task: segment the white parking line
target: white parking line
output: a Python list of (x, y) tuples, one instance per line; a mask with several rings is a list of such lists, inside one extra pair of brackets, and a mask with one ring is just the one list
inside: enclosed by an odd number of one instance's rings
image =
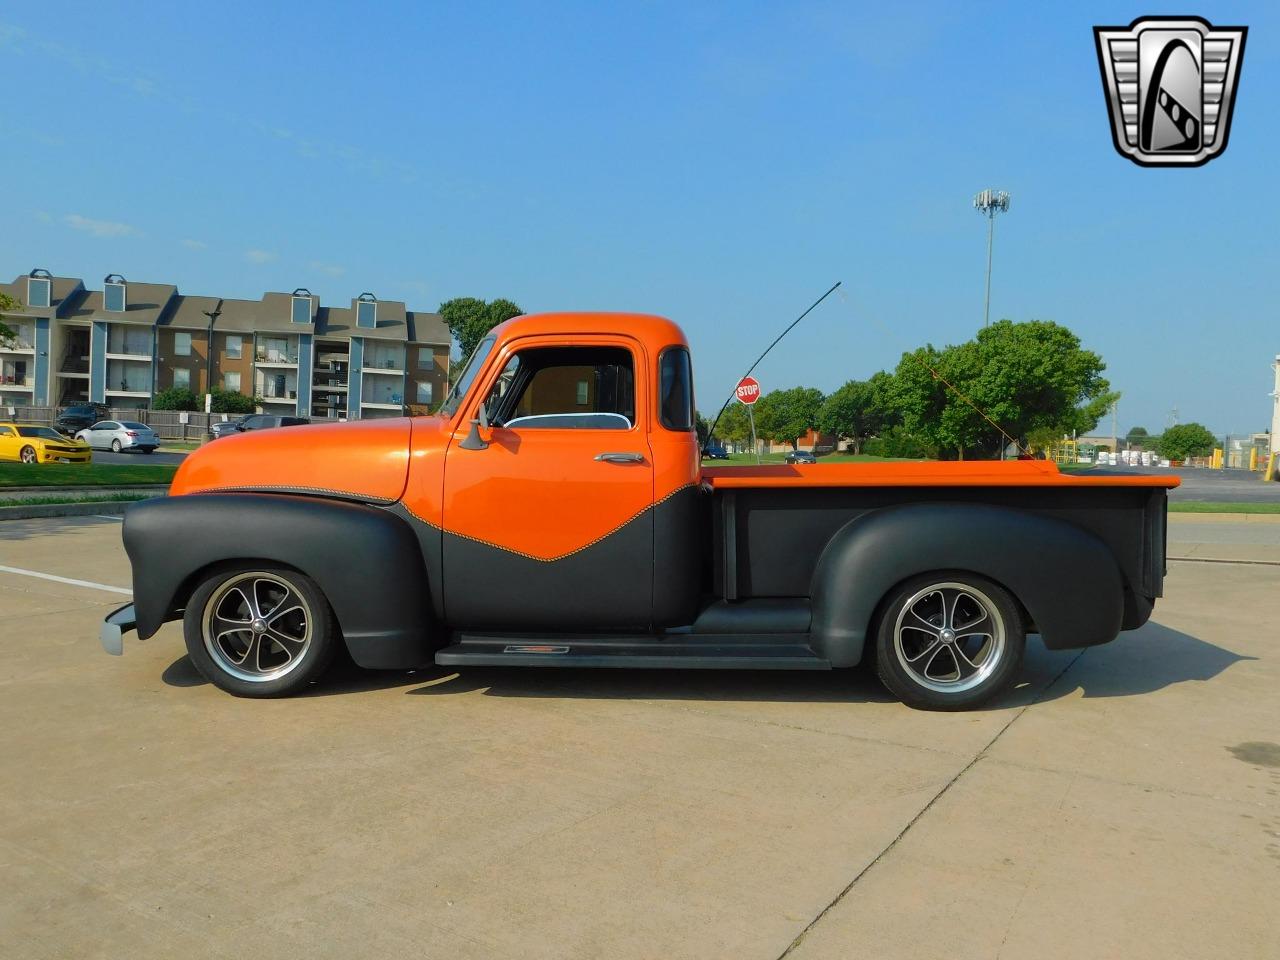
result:
[(71, 585), (85, 587), (102, 591), (125, 595), (132, 596), (132, 590), (78, 579), (68, 578), (36, 571), (0, 565), (0, 573), (7, 573), (31, 577)]

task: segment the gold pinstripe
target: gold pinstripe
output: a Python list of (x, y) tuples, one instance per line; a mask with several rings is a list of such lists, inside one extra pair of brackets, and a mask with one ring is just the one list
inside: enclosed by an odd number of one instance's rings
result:
[(470, 541), (519, 556), (523, 558), (545, 563), (555, 562), (567, 558), (585, 550), (601, 542), (641, 516), (681, 492), (690, 488), (699, 487), (699, 483), (689, 483), (676, 488), (659, 500), (647, 506), (629, 518), (595, 539), (566, 553), (550, 558), (539, 557), (513, 548), (498, 544), (445, 528), (417, 514), (404, 501), (400, 501), (401, 506), (416, 519), (433, 528)]
[(250, 491), (321, 493), (384, 504), (390, 504), (396, 501), (350, 491), (306, 486), (265, 485), (233, 485), (203, 488), (195, 491), (196, 494), (224, 492)]

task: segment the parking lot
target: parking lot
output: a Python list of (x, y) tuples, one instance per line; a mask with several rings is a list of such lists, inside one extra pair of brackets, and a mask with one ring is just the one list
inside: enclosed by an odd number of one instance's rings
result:
[[(1280, 565), (1174, 561), (1153, 622), (1105, 647), (1050, 653), (1032, 638), (1022, 686), (992, 708), (962, 715), (915, 712), (891, 701), (865, 671), (811, 674), (476, 670), (371, 675), (347, 668), (300, 699), (239, 701), (205, 684), (186, 659), (177, 623), (145, 643), (128, 636), (123, 658), (105, 656), (95, 638), (102, 615), (128, 599), (129, 572), (114, 519), (9, 521), (0, 526), (0, 704), (0, 763), (9, 780), (0, 792), (0, 952), (13, 957), (545, 957), (549, 958), (1274, 957), (1280, 940), (1280, 708), (1275, 599), (1280, 593)], [(1236, 541), (1210, 524), (1174, 526), (1170, 554), (1229, 560)], [(1247, 545), (1280, 550), (1280, 524), (1248, 526)], [(1210, 544), (1218, 551), (1178, 553), (1177, 545)]]

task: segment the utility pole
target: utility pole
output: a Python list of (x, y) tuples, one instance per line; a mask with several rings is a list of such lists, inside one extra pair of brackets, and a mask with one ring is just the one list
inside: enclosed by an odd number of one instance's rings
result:
[(989, 326), (990, 296), (993, 253), (994, 221), (997, 214), (1008, 212), (1010, 205), (1010, 196), (1008, 192), (988, 189), (982, 191), (975, 196), (973, 202), (974, 208), (987, 217), (989, 222), (988, 235), (988, 254), (986, 278), (986, 290), (984, 312), (984, 327)]

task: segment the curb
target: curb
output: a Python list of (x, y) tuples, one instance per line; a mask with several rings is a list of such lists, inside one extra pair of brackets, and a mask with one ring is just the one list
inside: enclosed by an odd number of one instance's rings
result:
[(92, 516), (99, 515), (119, 516), (124, 514), (127, 508), (140, 501), (106, 501), (100, 502), (53, 504), (41, 504), (25, 506), (0, 507), (0, 521), (64, 517)]
[(131, 484), (97, 485), (38, 485), (16, 486), (0, 486), (0, 498), (9, 493), (35, 493), (53, 496), (63, 493), (110, 493), (141, 491), (166, 491), (171, 484), (165, 483), (137, 483)]
[(1205, 523), (1209, 522), (1224, 523), (1280, 523), (1280, 514), (1221, 513), (1178, 512), (1169, 510), (1168, 517), (1171, 524), (1175, 522), (1186, 523)]

